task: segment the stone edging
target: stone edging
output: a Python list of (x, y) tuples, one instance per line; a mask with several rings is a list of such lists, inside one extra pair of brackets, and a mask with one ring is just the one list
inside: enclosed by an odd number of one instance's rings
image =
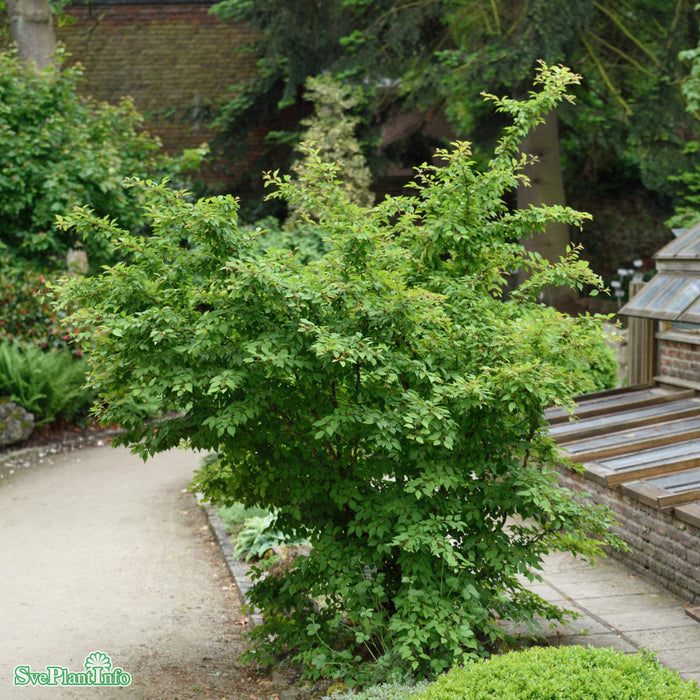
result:
[[(207, 519), (209, 527), (219, 546), (227, 567), (236, 586), (241, 602), (246, 603), (246, 594), (253, 584), (248, 574), (248, 567), (246, 563), (236, 558), (233, 544), (216, 509), (203, 500), (201, 493), (195, 493), (196, 502), (203, 511)], [(280, 700), (297, 700), (300, 696), (300, 689), (293, 687), (283, 673), (273, 670), (271, 675), (275, 692)], [(249, 622), (253, 628), (262, 623), (262, 616), (259, 612), (255, 611), (248, 615)]]
[[(253, 584), (248, 574), (248, 565), (235, 557), (233, 544), (216, 509), (204, 501), (200, 493), (195, 493), (196, 502), (202, 509), (207, 518), (210, 529), (216, 540), (224, 558), (227, 567), (233, 579), (242, 603), (246, 603), (246, 594)], [(252, 626), (256, 626), (262, 623), (262, 615), (256, 612), (249, 614), (249, 619)]]

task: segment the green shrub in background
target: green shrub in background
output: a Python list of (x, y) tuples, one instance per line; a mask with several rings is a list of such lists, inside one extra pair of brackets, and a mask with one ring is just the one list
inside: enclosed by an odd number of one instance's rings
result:
[[(371, 174), (354, 133), (357, 120), (348, 115), (357, 106), (359, 94), (330, 76), (309, 77), (306, 84), (306, 98), (314, 103), (314, 114), (300, 123), (307, 128), (303, 135), (303, 142), (313, 145), (314, 157), (302, 148), (297, 151), (297, 159), (293, 166), (293, 176), (301, 179), (305, 177), (315, 158), (320, 158), (324, 163), (334, 163), (336, 176), (349, 202), (367, 208), (373, 204), (375, 197), (370, 188)], [(266, 248), (278, 247), (293, 250), (300, 261), (305, 262), (316, 260), (330, 250), (327, 240), (328, 232), (318, 224), (318, 217), (311, 199), (290, 206), (287, 219), (282, 226), (272, 217), (256, 222), (256, 227), (262, 230), (261, 243)]]
[(581, 364), (584, 363), (584, 370), (590, 381), (589, 391), (600, 391), (616, 387), (618, 382), (618, 371), (619, 367), (614, 351), (610, 346), (606, 337), (602, 335), (592, 338), (586, 352), (583, 357), (568, 357), (563, 350), (562, 340), (557, 333), (557, 313), (554, 309), (546, 308), (539, 308), (536, 313), (540, 320), (539, 324), (532, 326), (535, 330), (531, 339), (541, 358), (550, 361), (556, 360), (569, 365), (572, 371), (581, 371)]
[(251, 518), (268, 516), (269, 512), (263, 508), (251, 507), (247, 507), (240, 503), (234, 503), (227, 506), (223, 506), (218, 509), (218, 513), (224, 524), (225, 529), (231, 534), (236, 535), (241, 529), (247, 520)]
[(609, 649), (575, 646), (563, 646), (556, 648), (535, 648), (493, 657), (484, 661), (469, 663), (438, 678), (436, 682), (417, 696), (418, 700), (700, 700), (700, 690), (695, 682), (685, 682), (674, 672), (660, 665), (652, 656), (643, 653), (631, 655)]
[(50, 352), (45, 352), (29, 346), (23, 348), (6, 341), (0, 344), (0, 396), (7, 396), (33, 414), (37, 425), (53, 422), (57, 419), (74, 420), (87, 416), (94, 397), (93, 392), (84, 388), (87, 366), (86, 361), (74, 358), (66, 349)]
[(76, 356), (82, 355), (82, 351), (74, 341), (70, 328), (61, 327), (61, 321), (66, 315), (66, 311), (58, 311), (50, 302), (50, 294), (47, 287), (52, 278), (56, 279), (59, 275), (49, 272), (38, 272), (27, 266), (12, 260), (6, 259), (0, 263), (0, 338), (15, 342), (24, 346), (28, 345), (45, 350), (66, 349)]
[[(142, 118), (128, 99), (113, 106), (78, 96), (77, 89), (82, 69), (76, 67), (38, 71), (18, 60), (14, 51), (0, 51), (0, 247), (3, 254), (59, 268), (67, 251), (80, 240), (74, 230), (57, 228), (55, 221), (56, 215), (68, 214), (75, 205), (87, 205), (102, 216), (107, 214), (129, 230), (135, 231), (144, 224), (143, 210), (138, 205), (138, 192), (124, 186), (125, 176), (176, 176), (183, 170), (197, 165), (204, 151), (187, 151), (178, 161), (159, 156), (160, 142), (142, 130)], [(84, 231), (83, 243), (91, 264), (96, 268), (110, 257), (108, 241), (94, 231)]]
[[(359, 120), (350, 116), (360, 100), (360, 92), (327, 75), (307, 78), (305, 99), (314, 102), (314, 114), (300, 123), (306, 128), (301, 141), (311, 145), (322, 162), (335, 164), (338, 181), (348, 201), (365, 209), (373, 205), (375, 197), (371, 190), (371, 173), (354, 132)], [(312, 199), (292, 204), (286, 225), (293, 225), (298, 221), (318, 220), (320, 212), (316, 211)], [(297, 159), (292, 169), (297, 178), (304, 179), (313, 163), (307, 151), (302, 148), (297, 153)]]
[(601, 391), (607, 389), (615, 388), (618, 383), (618, 378), (619, 366), (615, 352), (604, 338), (599, 338), (596, 342), (592, 344), (592, 350), (590, 358), (590, 366), (588, 372), (596, 391)]

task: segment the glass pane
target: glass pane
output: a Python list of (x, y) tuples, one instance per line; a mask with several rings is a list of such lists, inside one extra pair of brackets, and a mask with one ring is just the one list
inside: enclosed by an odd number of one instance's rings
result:
[(663, 304), (663, 309), (669, 312), (673, 312), (677, 315), (683, 312), (687, 307), (695, 302), (700, 296), (700, 277), (695, 277), (691, 278), (677, 278), (685, 281), (682, 285), (674, 285), (676, 290), (672, 297), (667, 298), (665, 294), (660, 294), (655, 301)]
[(674, 320), (700, 297), (700, 278), (696, 277), (658, 274), (644, 286), (641, 291), (618, 312), (624, 315), (639, 316), (658, 319)]
[(659, 259), (696, 257), (700, 256), (700, 225), (696, 225), (674, 240), (669, 243), (656, 253), (655, 258)]
[(696, 326), (697, 331), (700, 331), (700, 308), (700, 298), (694, 303), (679, 317), (679, 320), (690, 326)]

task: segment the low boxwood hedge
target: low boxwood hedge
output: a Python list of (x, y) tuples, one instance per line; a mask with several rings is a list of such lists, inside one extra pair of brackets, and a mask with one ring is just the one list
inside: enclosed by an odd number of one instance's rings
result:
[(682, 680), (676, 673), (662, 666), (648, 653), (629, 655), (609, 649), (577, 646), (535, 647), (519, 652), (514, 652), (458, 667), (445, 674), (418, 696), (416, 700), (700, 700), (700, 690), (695, 682)]

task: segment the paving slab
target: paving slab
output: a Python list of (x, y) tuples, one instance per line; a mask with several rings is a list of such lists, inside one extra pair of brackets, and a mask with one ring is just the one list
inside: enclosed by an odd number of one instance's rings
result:
[(550, 582), (562, 593), (566, 596), (581, 600), (599, 598), (608, 598), (623, 597), (627, 598), (631, 596), (648, 595), (654, 596), (658, 595), (658, 590), (654, 584), (635, 577), (627, 576), (625, 578), (585, 580), (573, 580), (569, 577), (562, 579), (552, 578)]
[(698, 626), (697, 622), (685, 615), (681, 603), (677, 603), (675, 607), (660, 608), (651, 606), (645, 607), (642, 601), (633, 607), (621, 607), (617, 610), (611, 609), (602, 611), (586, 604), (590, 601), (582, 601), (582, 605), (592, 614), (603, 620), (613, 628), (630, 632), (645, 630), (654, 630)]
[(667, 651), (657, 653), (657, 659), (663, 664), (671, 667), (678, 671), (683, 676), (687, 673), (700, 673), (700, 648), (696, 647), (690, 649)]
[(619, 635), (612, 633), (598, 635), (578, 635), (560, 637), (553, 641), (553, 645), (573, 645), (592, 646), (608, 648), (627, 653), (636, 653), (639, 649), (634, 645)]
[(630, 653), (644, 649), (655, 652), (659, 661), (680, 674), (684, 678), (700, 682), (700, 622), (686, 613), (686, 608), (681, 601), (651, 582), (646, 580), (616, 561), (603, 560), (592, 566), (565, 553), (557, 553), (546, 558), (540, 581), (527, 584), (544, 599), (581, 613), (582, 618), (569, 624), (568, 628), (557, 625), (545, 634), (550, 644), (577, 644), (609, 647)]
[(676, 616), (682, 619), (688, 619), (678, 601), (661, 594), (648, 594), (617, 595), (602, 597), (581, 597), (575, 596), (576, 600), (588, 610), (597, 615), (606, 617), (622, 614), (639, 612), (640, 615), (652, 615), (661, 620), (665, 618), (671, 619)]
[(694, 649), (700, 662), (700, 625), (696, 624), (682, 627), (667, 627), (662, 629), (640, 630), (635, 630), (633, 635), (636, 642), (643, 647), (661, 652), (672, 650)]

